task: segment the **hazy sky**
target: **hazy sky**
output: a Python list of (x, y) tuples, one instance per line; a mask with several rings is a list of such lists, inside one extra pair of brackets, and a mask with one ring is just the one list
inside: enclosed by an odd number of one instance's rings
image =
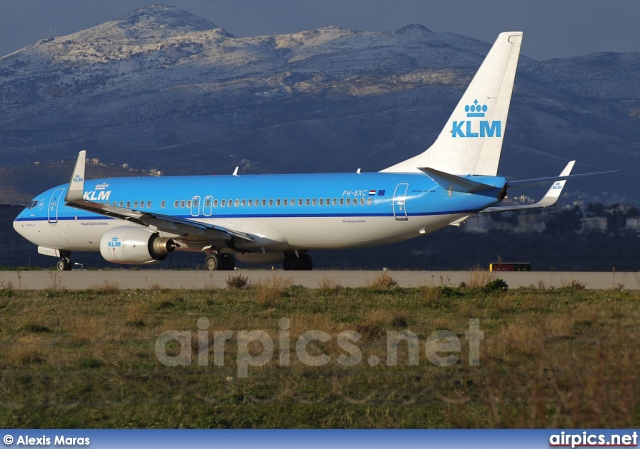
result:
[[(355, 0), (169, 0), (161, 3), (173, 5), (205, 18), (238, 37), (290, 33), (332, 25), (354, 30), (394, 31), (407, 24), (419, 23), (436, 32), (454, 32), (492, 43), (499, 31), (522, 30), (526, 33), (522, 53), (537, 60), (580, 55), (601, 51), (627, 52), (640, 50), (640, 0)], [(0, 0), (0, 57), (50, 35), (60, 36), (84, 29), (123, 15), (152, 2), (141, 0)]]

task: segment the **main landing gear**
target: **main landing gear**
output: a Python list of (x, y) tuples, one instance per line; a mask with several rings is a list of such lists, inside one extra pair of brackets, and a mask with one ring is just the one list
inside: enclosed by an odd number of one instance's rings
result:
[(297, 255), (294, 253), (287, 253), (283, 262), (283, 270), (313, 270), (313, 262), (312, 257), (305, 253), (302, 253)]
[(208, 271), (227, 270), (235, 270), (235, 260), (231, 254), (225, 253), (220, 254), (211, 254), (206, 257), (205, 262), (205, 266)]

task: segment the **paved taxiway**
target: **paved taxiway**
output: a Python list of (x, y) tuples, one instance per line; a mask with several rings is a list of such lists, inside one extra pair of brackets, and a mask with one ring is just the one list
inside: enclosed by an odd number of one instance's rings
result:
[[(200, 289), (225, 288), (227, 276), (241, 274), (247, 277), (252, 284), (278, 277), (291, 280), (293, 284), (300, 285), (310, 288), (317, 288), (321, 285), (339, 285), (345, 287), (356, 287), (369, 286), (381, 271), (303, 271), (239, 270), (232, 272), (145, 270), (84, 271), (76, 270), (67, 272), (47, 271), (0, 271), (0, 287), (30, 290), (55, 289), (77, 290), (103, 288), (139, 289), (156, 288), (181, 289)], [(636, 272), (501, 272), (497, 273), (466, 271), (387, 271), (402, 287), (433, 286), (457, 286), (464, 282), (468, 284), (473, 283), (474, 278), (494, 275), (505, 280), (510, 288), (527, 287), (561, 288), (577, 282), (590, 289), (640, 289), (640, 273)]]

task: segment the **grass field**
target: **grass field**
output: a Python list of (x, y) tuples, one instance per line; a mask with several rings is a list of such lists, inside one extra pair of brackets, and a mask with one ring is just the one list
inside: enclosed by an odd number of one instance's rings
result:
[[(638, 427), (640, 420), (638, 397), (640, 382), (640, 291), (586, 291), (578, 284), (559, 289), (520, 289), (507, 291), (483, 288), (484, 282), (460, 288), (397, 288), (388, 278), (369, 288), (345, 289), (326, 279), (315, 290), (294, 286), (285, 278), (275, 276), (272, 281), (246, 287), (196, 291), (148, 290), (123, 290), (108, 284), (78, 293), (55, 289), (41, 292), (13, 291), (10, 285), (0, 290), (0, 428), (117, 428), (128, 427), (207, 428), (211, 427), (262, 428), (281, 427), (352, 428)], [(247, 377), (239, 376), (237, 355), (243, 344), (239, 333), (258, 329), (274, 341), (274, 355), (249, 368)], [(437, 357), (456, 356), (451, 366), (437, 366), (426, 356), (429, 337), (439, 330), (454, 332), (461, 347), (435, 353)], [(405, 342), (399, 345), (397, 366), (387, 366), (389, 334), (410, 330), (419, 339), (418, 365), (412, 365), (412, 350)], [(163, 346), (167, 355), (192, 364), (171, 366), (161, 363), (156, 354), (157, 337), (168, 331), (190, 332), (185, 353), (176, 339)], [(310, 366), (301, 361), (296, 344), (300, 335), (315, 329), (332, 337), (325, 342), (314, 340), (305, 347), (307, 355), (317, 357), (324, 354), (332, 360), (322, 366)], [(469, 320), (476, 320), (485, 338), (479, 342), (479, 365), (472, 363)], [(338, 337), (345, 331), (358, 332), (357, 351), (340, 343)], [(221, 360), (214, 332), (233, 331)], [(265, 346), (255, 340), (246, 347), (255, 362)], [(340, 356), (360, 354), (362, 358), (345, 367), (338, 362)]]

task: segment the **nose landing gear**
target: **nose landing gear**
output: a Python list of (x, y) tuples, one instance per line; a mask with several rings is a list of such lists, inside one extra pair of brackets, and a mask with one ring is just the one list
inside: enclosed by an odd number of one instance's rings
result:
[(60, 271), (70, 271), (72, 268), (72, 264), (70, 258), (70, 254), (62, 256), (57, 262), (56, 265), (57, 270)]

